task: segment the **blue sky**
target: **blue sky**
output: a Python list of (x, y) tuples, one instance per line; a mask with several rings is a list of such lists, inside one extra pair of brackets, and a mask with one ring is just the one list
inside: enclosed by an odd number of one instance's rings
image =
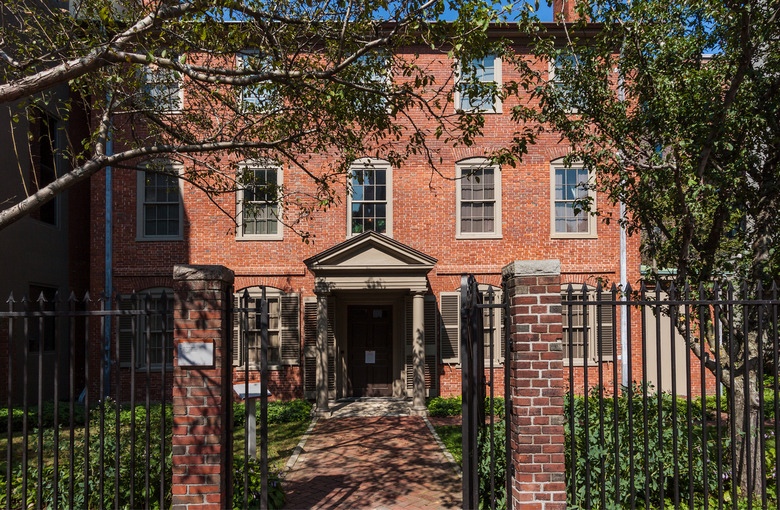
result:
[[(552, 6), (547, 4), (547, 0), (539, 0), (540, 4), (537, 14), (540, 20), (548, 22), (553, 21)], [(450, 21), (454, 19), (455, 15), (455, 11), (447, 10), (444, 14), (443, 19)], [(514, 8), (518, 9), (523, 0), (521, 0), (516, 3), (519, 5)], [(532, 5), (534, 4), (533, 0), (525, 3)]]

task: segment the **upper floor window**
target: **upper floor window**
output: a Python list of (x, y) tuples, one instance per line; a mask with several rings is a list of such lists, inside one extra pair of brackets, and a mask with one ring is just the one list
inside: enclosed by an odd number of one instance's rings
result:
[(118, 303), (118, 308), (121, 314), (119, 318), (119, 358), (122, 365), (129, 366), (133, 365), (137, 368), (145, 368), (160, 369), (164, 363), (166, 367), (172, 367), (173, 359), (173, 318), (174, 296), (172, 288), (151, 288), (132, 296), (123, 296)]
[(181, 86), (181, 78), (178, 72), (170, 69), (147, 66), (143, 70), (144, 98), (147, 104), (152, 108), (165, 111), (174, 111), (181, 110), (183, 103), (183, 90)]
[(552, 209), (551, 214), (552, 224), (551, 228), (553, 237), (596, 237), (596, 217), (584, 209), (587, 204), (595, 211), (595, 192), (589, 182), (589, 170), (580, 166), (567, 167), (562, 164), (552, 164), (551, 168), (552, 198)]
[(483, 158), (475, 158), (461, 162), (456, 165), (457, 190), (456, 195), (457, 204), (456, 215), (456, 238), (501, 238), (501, 177), (500, 168)]
[(239, 167), (239, 188), (237, 194), (237, 212), (238, 234), (239, 238), (250, 239), (282, 239), (282, 231), (280, 223), (280, 210), (278, 196), (278, 191), (282, 183), (282, 169), (276, 166), (256, 163), (242, 163)]
[(137, 175), (137, 215), (138, 219), (137, 232), (137, 240), (177, 240), (182, 238), (183, 214), (183, 206), (181, 200), (180, 182), (176, 174), (180, 167), (171, 163), (155, 163), (149, 165), (147, 170), (138, 170)]
[(576, 75), (576, 69), (579, 64), (576, 56), (572, 54), (562, 54), (557, 56), (554, 60), (550, 62), (549, 71), (549, 81), (553, 85), (555, 92), (555, 98), (566, 111), (572, 113), (577, 113), (584, 107), (584, 99), (573, 91), (571, 81)]
[[(266, 288), (266, 298), (268, 302), (268, 364), (272, 366), (296, 364), (300, 363), (300, 314), (299, 310), (300, 296), (295, 293), (286, 293), (278, 289)], [(248, 360), (250, 368), (260, 367), (261, 357), (261, 327), (257, 304), (261, 305), (262, 287), (251, 287), (234, 294), (233, 331), (233, 363), (244, 365)]]
[(465, 111), (475, 111), (493, 113), (502, 113), (502, 101), (498, 95), (502, 82), (502, 73), (501, 58), (494, 55), (489, 55), (484, 57), (472, 60), (465, 64), (461, 63), (459, 84), (456, 89), (455, 102), (458, 109)]
[(348, 235), (358, 234), (367, 231), (374, 231), (392, 236), (392, 173), (391, 166), (385, 161), (363, 158), (353, 163), (350, 175), (350, 184), (351, 192), (348, 197)]
[[(272, 108), (273, 104), (273, 84), (268, 81), (255, 83), (242, 87), (241, 92), (241, 104), (245, 110), (267, 110)], [(269, 57), (258, 50), (245, 50), (237, 55), (237, 66), (241, 69), (256, 72), (264, 72), (271, 68), (271, 60)]]

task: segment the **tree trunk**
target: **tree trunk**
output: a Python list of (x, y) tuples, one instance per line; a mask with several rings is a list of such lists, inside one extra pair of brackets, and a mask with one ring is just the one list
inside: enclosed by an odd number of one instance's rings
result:
[(748, 378), (748, 393), (745, 392), (745, 373), (737, 375), (734, 379), (732, 388), (734, 401), (734, 408), (729, 417), (734, 420), (734, 426), (736, 434), (732, 451), (736, 465), (736, 471), (733, 475), (733, 482), (739, 487), (742, 498), (751, 493), (760, 499), (762, 485), (765, 481), (764, 468), (764, 453), (761, 448), (760, 421), (760, 412), (758, 394), (759, 390), (757, 378), (755, 371), (750, 371)]

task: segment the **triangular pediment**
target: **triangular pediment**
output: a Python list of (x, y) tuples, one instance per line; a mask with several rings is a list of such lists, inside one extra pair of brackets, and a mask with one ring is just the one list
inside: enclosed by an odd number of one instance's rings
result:
[(438, 260), (384, 235), (369, 231), (351, 238), (320, 253), (304, 261), (311, 271), (315, 273), (324, 270), (338, 271), (373, 270), (403, 270), (416, 269), (429, 271)]

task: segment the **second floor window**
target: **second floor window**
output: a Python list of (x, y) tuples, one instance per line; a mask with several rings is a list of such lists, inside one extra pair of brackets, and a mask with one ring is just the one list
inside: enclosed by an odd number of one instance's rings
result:
[(181, 78), (178, 72), (169, 69), (148, 67), (143, 70), (144, 94), (144, 98), (146, 103), (149, 107), (157, 110), (170, 111), (176, 111), (182, 109), (183, 101), (181, 83)]
[(178, 177), (174, 174), (178, 171), (175, 166), (165, 166), (156, 171), (146, 170), (138, 171), (138, 240), (161, 240), (180, 239), (182, 234), (183, 210)]
[(501, 99), (497, 95), (502, 82), (501, 69), (501, 58), (494, 55), (489, 55), (482, 58), (471, 60), (468, 64), (462, 65), (460, 71), (461, 77), (456, 96), (456, 105), (458, 109), (465, 111), (472, 111), (501, 113), (502, 109)]
[(501, 192), (500, 187), (501, 181), (500, 170), (498, 166), (490, 164), (488, 160), (480, 158), (458, 163), (457, 168), (457, 204), (456, 219), (457, 223), (456, 238), (474, 238), (501, 237)]
[(552, 237), (587, 237), (596, 235), (596, 227), (595, 216), (584, 210), (587, 201), (593, 209), (595, 197), (594, 192), (589, 185), (589, 171), (585, 168), (576, 166), (569, 167), (553, 164), (551, 176), (552, 180)]
[(348, 234), (352, 235), (370, 231), (392, 235), (392, 201), (391, 168), (387, 163), (365, 159), (357, 162), (353, 165), (350, 179), (351, 193), (348, 204), (349, 209)]
[(281, 183), (282, 172), (280, 168), (269, 165), (250, 165), (246, 164), (240, 166), (240, 185), (237, 198), (238, 212), (239, 237), (246, 238), (268, 239), (281, 238), (280, 217), (278, 190)]

